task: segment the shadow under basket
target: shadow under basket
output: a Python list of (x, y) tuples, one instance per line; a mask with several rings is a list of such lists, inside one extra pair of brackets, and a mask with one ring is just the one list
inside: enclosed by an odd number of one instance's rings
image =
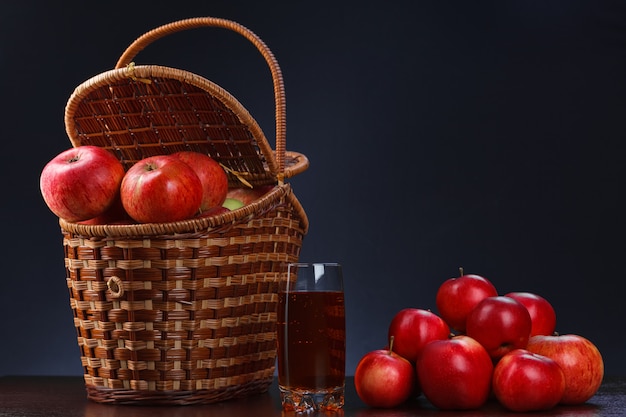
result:
[[(67, 281), (88, 398), (100, 403), (180, 405), (217, 402), (266, 392), (273, 380), (276, 354), (276, 313), (279, 281), (286, 279), (286, 263), (297, 261), (308, 226), (307, 216), (285, 179), (308, 168), (306, 156), (284, 150), (284, 98), (279, 68), (264, 44), (247, 29), (233, 22), (215, 18), (197, 18), (177, 22), (155, 29), (135, 41), (118, 62), (117, 68), (90, 79), (76, 88), (66, 107), (66, 130), (74, 146), (95, 145), (108, 149), (118, 157), (126, 169), (142, 157), (192, 150), (209, 154), (226, 168), (231, 186), (241, 186), (241, 179), (251, 186), (274, 186), (265, 195), (241, 208), (222, 214), (169, 223), (92, 225), (58, 220), (62, 231)], [(174, 31), (211, 25), (234, 30), (256, 44), (272, 70), (277, 111), (276, 150), (271, 149), (258, 125), (238, 102), (220, 87), (194, 74), (164, 67), (130, 65), (130, 59), (150, 42)]]

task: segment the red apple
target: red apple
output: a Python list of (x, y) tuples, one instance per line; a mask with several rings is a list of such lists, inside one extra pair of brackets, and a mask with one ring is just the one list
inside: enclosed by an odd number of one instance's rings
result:
[(225, 199), (228, 191), (228, 178), (222, 166), (215, 160), (206, 154), (190, 151), (182, 151), (172, 154), (189, 165), (195, 171), (201, 182), (203, 187), (203, 195), (199, 210), (204, 211), (217, 206), (221, 206)]
[(502, 296), (486, 297), (468, 314), (466, 325), (466, 334), (481, 343), (493, 359), (497, 360), (512, 350), (516, 349), (525, 348), (530, 337), (532, 323), (530, 315), (524, 305), (512, 298)]
[(460, 332), (464, 332), (466, 327), (466, 319), (471, 310), (481, 301), (485, 298), (498, 295), (496, 288), (491, 282), (482, 276), (471, 274), (464, 274), (461, 268), (461, 276), (455, 278), (451, 278), (443, 282), (436, 293), (436, 303), (439, 314), (451, 328)]
[(544, 298), (539, 295), (529, 292), (511, 292), (504, 295), (518, 301), (524, 305), (529, 312), (532, 321), (531, 336), (540, 335), (550, 335), (554, 333), (556, 326), (556, 313), (552, 305)]
[(446, 339), (450, 336), (450, 329), (444, 320), (430, 310), (426, 310), (414, 308), (406, 308), (398, 312), (391, 320), (388, 330), (388, 338), (394, 337), (394, 349), (397, 354), (415, 363), (424, 346), (430, 341)]
[(489, 397), (491, 390), (491, 382), (493, 370), (493, 363), (489, 355), (483, 346), (471, 337), (463, 335), (458, 335), (449, 339), (432, 341), (425, 346), (417, 365), (418, 382), (425, 397), (437, 408), (447, 410), (463, 410), (476, 409), (485, 404)]
[(192, 168), (181, 160), (170, 155), (159, 155), (146, 158), (137, 162), (128, 170), (121, 183), (120, 193), (123, 206), (127, 213), (136, 221), (140, 223), (155, 223), (179, 221), (191, 218), (199, 212), (203, 192), (202, 183)]
[(69, 222), (83, 221), (101, 215), (111, 206), (119, 190), (120, 184), (124, 175), (124, 169), (121, 163), (111, 152), (99, 147), (90, 145), (67, 149), (56, 156), (45, 165), (40, 175), (40, 190), (47, 205), (53, 213)]
[(575, 405), (584, 403), (596, 393), (602, 382), (604, 375), (604, 364), (601, 354), (596, 346), (589, 340), (579, 335), (569, 334), (567, 335), (539, 335), (531, 337), (527, 346), (527, 350), (550, 358), (559, 364), (565, 376), (565, 390), (560, 404)]
[(354, 376), (354, 382), (357, 394), (362, 401), (370, 407), (381, 408), (391, 408), (406, 402), (414, 392), (416, 381), (415, 369), (409, 361), (392, 351), (393, 345), (393, 337), (390, 342), (390, 349), (384, 349), (372, 351), (364, 355), (357, 365)]
[(503, 356), (495, 366), (492, 385), (495, 397), (504, 407), (512, 411), (520, 412), (546, 410), (553, 408), (560, 402), (565, 390), (565, 376), (560, 366), (553, 360), (545, 356), (532, 353), (524, 349), (516, 349)]
[(228, 190), (227, 197), (233, 199), (241, 201), (245, 205), (249, 204), (254, 201), (266, 194), (274, 188), (274, 185), (265, 185), (263, 186), (259, 186), (252, 188), (247, 187), (233, 188)]

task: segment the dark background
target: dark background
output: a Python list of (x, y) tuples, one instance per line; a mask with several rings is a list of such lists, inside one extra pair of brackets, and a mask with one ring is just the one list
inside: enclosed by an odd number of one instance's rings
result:
[[(626, 131), (626, 4), (622, 1), (325, 1), (85, 1), (3, 0), (0, 6), (0, 72), (2, 159), (2, 285), (0, 289), (0, 374), (49, 374), (78, 375), (82, 373), (65, 280), (61, 239), (56, 217), (44, 205), (37, 185), (42, 166), (69, 145), (63, 122), (64, 106), (75, 86), (113, 66), (124, 49), (138, 36), (159, 25), (187, 17), (212, 16), (235, 20), (256, 32), (272, 48), (283, 70), (287, 95), (287, 148), (307, 154), (312, 167), (291, 181), (310, 218), (311, 227), (303, 246), (301, 260), (343, 262), (347, 302), (348, 351), (347, 372), (351, 374), (363, 353), (386, 345), (387, 324), (402, 307), (435, 308), (435, 291), (444, 280), (456, 275), (460, 266), (491, 279), (501, 293), (516, 290), (536, 292), (551, 301), (557, 312), (559, 333), (580, 333), (597, 344), (605, 359), (606, 373), (626, 375), (624, 322), (625, 312), (624, 135)], [(155, 63), (190, 70), (217, 82), (240, 100), (272, 139), (274, 123), (271, 80), (261, 57), (245, 39), (221, 29), (198, 29), (162, 39), (134, 59), (139, 64)]]

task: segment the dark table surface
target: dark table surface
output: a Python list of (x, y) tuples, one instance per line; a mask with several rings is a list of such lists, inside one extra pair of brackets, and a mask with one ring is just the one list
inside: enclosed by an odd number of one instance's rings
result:
[[(241, 400), (235, 400), (206, 405), (168, 406), (143, 406), (99, 404), (87, 399), (83, 379), (79, 377), (55, 377), (7, 376), (0, 378), (0, 416), (23, 417), (138, 417), (146, 416), (155, 417), (166, 417), (253, 416), (257, 417), (290, 415), (281, 411), (276, 380), (267, 393), (255, 395)], [(479, 410), (459, 412), (450, 412), (436, 410), (423, 396), (399, 408), (384, 410), (367, 408), (359, 399), (354, 388), (354, 380), (350, 376), (346, 382), (347, 395), (345, 408), (338, 416), (379, 416), (386, 417), (423, 416), (458, 416), (469, 417), (510, 415), (519, 416), (524, 413), (510, 413), (494, 402), (490, 402)], [(534, 417), (555, 416), (584, 417), (626, 416), (626, 377), (621, 378), (606, 378), (597, 394), (586, 403), (579, 406), (558, 406), (548, 412), (536, 412), (528, 414)]]

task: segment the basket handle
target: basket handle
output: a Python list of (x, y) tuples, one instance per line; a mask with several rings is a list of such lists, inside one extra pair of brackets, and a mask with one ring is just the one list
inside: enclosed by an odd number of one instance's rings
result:
[(264, 58), (270, 69), (273, 83), (275, 103), (276, 137), (275, 149), (278, 173), (278, 182), (282, 185), (285, 175), (286, 131), (286, 109), (284, 84), (281, 70), (276, 59), (271, 51), (263, 41), (252, 31), (240, 24), (226, 19), (210, 17), (200, 17), (180, 20), (163, 25), (145, 33), (136, 39), (124, 52), (118, 60), (115, 68), (123, 68), (130, 64), (134, 57), (142, 50), (153, 42), (167, 35), (185, 30), (203, 27), (218, 27), (231, 30), (245, 37), (257, 48)]

